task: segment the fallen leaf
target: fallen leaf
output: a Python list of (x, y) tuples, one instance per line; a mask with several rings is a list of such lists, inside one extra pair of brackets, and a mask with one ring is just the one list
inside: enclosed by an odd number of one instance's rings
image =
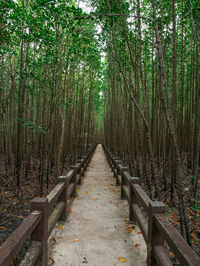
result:
[(137, 232), (137, 234), (142, 234), (142, 232)]
[(85, 257), (82, 259), (85, 259), (81, 262), (84, 263), (88, 263), (87, 257), (86, 259)]
[(53, 237), (51, 238), (52, 242), (52, 245), (56, 245), (56, 241), (55, 237)]
[(62, 225), (58, 225), (58, 228), (61, 229), (64, 227)]
[(170, 254), (168, 255), (173, 256), (173, 253), (171, 252), (168, 253)]
[(80, 192), (79, 188), (78, 190), (77, 188), (76, 192)]
[(128, 230), (132, 228), (131, 227), (127, 227), (124, 229)]
[(78, 242), (79, 240), (80, 239), (75, 239), (71, 242)]
[(23, 216), (19, 216), (20, 219), (23, 219)]
[(69, 213), (73, 211), (70, 209), (67, 210), (68, 214)]
[(128, 231), (131, 235), (132, 231), (132, 230), (128, 230)]
[(124, 224), (128, 225), (127, 226), (131, 224), (128, 222)]
[(109, 201), (109, 203), (112, 203), (112, 201)]
[(50, 258), (48, 260), (48, 265), (54, 265), (55, 263), (54, 259)]
[(87, 190), (86, 192), (83, 192), (83, 194), (88, 194)]
[(0, 229), (4, 229), (3, 230), (7, 228), (8, 227), (2, 226), (0, 226)]
[(128, 222), (128, 217), (127, 217), (125, 218), (123, 219)]
[(138, 247), (140, 245), (137, 243), (136, 242), (135, 247)]
[(122, 257), (118, 257), (117, 259), (121, 262), (127, 262), (127, 260), (126, 259)]

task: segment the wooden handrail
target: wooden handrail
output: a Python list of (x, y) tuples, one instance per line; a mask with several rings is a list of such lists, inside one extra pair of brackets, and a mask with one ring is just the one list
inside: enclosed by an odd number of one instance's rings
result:
[[(48, 266), (48, 243), (47, 245), (48, 238), (55, 225), (58, 220), (65, 220), (67, 217), (67, 209), (69, 206), (69, 202), (70, 198), (74, 198), (76, 195), (77, 185), (81, 183), (81, 176), (83, 176), (86, 169), (96, 148), (96, 144), (94, 146), (87, 154), (87, 155), (78, 160), (74, 167), (73, 165), (67, 174), (68, 175), (58, 177), (58, 183), (52, 191), (48, 195), (46, 198), (35, 198), (31, 203), (31, 213), (23, 222), (9, 237), (0, 247), (0, 266), (9, 266), (18, 252), (23, 246), (28, 237), (31, 236), (31, 244), (23, 260), (20, 265), (23, 266), (27, 265)], [(49, 216), (48, 211), (53, 208), (53, 210)]]
[[(200, 265), (200, 258), (195, 252), (187, 243), (180, 234), (168, 220), (164, 214), (165, 212), (165, 207), (162, 202), (152, 201), (140, 185), (140, 181), (139, 178), (131, 177), (127, 170), (127, 168), (122, 165), (122, 161), (117, 157), (112, 155), (111, 153), (105, 145), (103, 145), (106, 157), (116, 180), (116, 185), (121, 185), (121, 199), (127, 198), (129, 205), (129, 218), (130, 222), (137, 221), (147, 245), (147, 266), (164, 265), (173, 265), (164, 246), (164, 241), (166, 241), (180, 263), (182, 265), (190, 265), (195, 266)], [(145, 211), (146, 215), (143, 215)]]
[(0, 247), (0, 264), (1, 266), (5, 265), (10, 265), (12, 259), (17, 253), (24, 244), (27, 238), (34, 230), (39, 223), (41, 219), (41, 212), (37, 211), (34, 211), (30, 213), (30, 214), (24, 221), (10, 236)]

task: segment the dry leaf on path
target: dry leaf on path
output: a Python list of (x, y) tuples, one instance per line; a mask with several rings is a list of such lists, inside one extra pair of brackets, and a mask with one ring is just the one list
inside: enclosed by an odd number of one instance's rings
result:
[(79, 240), (80, 239), (75, 239), (71, 242), (78, 242)]
[(121, 262), (127, 262), (127, 260), (126, 259), (122, 257), (118, 257), (117, 259)]
[(4, 229), (3, 230), (8, 228), (4, 226), (0, 226), (0, 229)]
[(73, 211), (70, 209), (67, 210), (68, 213)]
[(85, 257), (82, 259), (85, 259), (81, 262), (84, 263), (88, 263), (87, 257), (86, 259)]
[(54, 265), (55, 263), (54, 259), (50, 258), (48, 260), (48, 265)]
[(137, 243), (136, 242), (135, 247), (138, 247), (140, 245)]
[(52, 245), (56, 245), (56, 241), (57, 242), (55, 238), (56, 237), (52, 237), (51, 239), (52, 241)]
[(61, 229), (64, 227), (62, 225), (58, 225), (58, 228)]
[(137, 232), (137, 234), (142, 234), (142, 232)]

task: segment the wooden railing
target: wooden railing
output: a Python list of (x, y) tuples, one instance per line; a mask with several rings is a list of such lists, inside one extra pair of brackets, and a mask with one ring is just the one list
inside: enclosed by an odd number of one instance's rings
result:
[(168, 220), (168, 219), (165, 215), (165, 206), (162, 202), (152, 201), (145, 192), (140, 185), (140, 179), (129, 175), (128, 168), (123, 166), (121, 161), (109, 151), (107, 147), (103, 145), (106, 156), (114, 175), (116, 179), (116, 184), (121, 186), (121, 199), (127, 199), (129, 206), (129, 218), (130, 222), (137, 222), (140, 228), (147, 246), (147, 266), (163, 265), (169, 266), (173, 264), (168, 255), (165, 247), (164, 246), (165, 240), (179, 262), (181, 266), (189, 265), (200, 266), (200, 258), (195, 252), (187, 243), (180, 234)]
[(76, 196), (77, 185), (81, 183), (81, 179), (87, 167), (96, 148), (96, 144), (88, 154), (77, 161), (75, 166), (73, 166), (66, 176), (60, 176), (58, 179), (58, 183), (52, 191), (48, 195), (46, 198), (36, 198), (31, 201), (31, 213), (24, 221), (10, 236), (0, 247), (0, 266), (5, 266), (10, 265), (13, 259), (29, 237), (31, 238), (31, 244), (23, 260), (20, 265), (23, 266), (44, 266), (48, 265), (48, 239), (55, 225), (58, 220), (66, 220), (67, 216), (67, 211), (72, 201)]

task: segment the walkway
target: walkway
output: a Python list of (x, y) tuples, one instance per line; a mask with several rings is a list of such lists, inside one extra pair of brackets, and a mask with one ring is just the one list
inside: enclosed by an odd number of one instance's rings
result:
[[(50, 237), (49, 250), (50, 265), (63, 266), (76, 266), (86, 264), (90, 266), (98, 266), (125, 265), (138, 266), (146, 265), (146, 247), (142, 235), (138, 226), (132, 226), (128, 224), (128, 204), (126, 200), (120, 200), (120, 188), (115, 186), (115, 180), (112, 176), (112, 173), (106, 160), (102, 146), (98, 145), (79, 190), (76, 198), (73, 203), (66, 223), (60, 222), (53, 231)], [(123, 262), (124, 258), (127, 261)]]

